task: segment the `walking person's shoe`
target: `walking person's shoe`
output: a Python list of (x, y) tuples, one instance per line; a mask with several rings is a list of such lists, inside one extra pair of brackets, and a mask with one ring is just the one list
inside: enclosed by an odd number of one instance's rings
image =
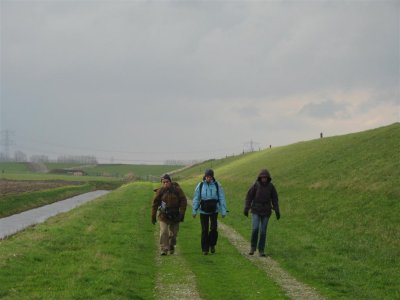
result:
[(170, 254), (174, 254), (174, 246), (170, 246), (169, 252)]
[(167, 251), (163, 250), (162, 250), (160, 254), (162, 256), (166, 256), (167, 255)]
[(214, 254), (215, 252), (215, 246), (211, 246), (210, 248), (210, 252)]
[(264, 252), (260, 252), (259, 255), (261, 257), (266, 257), (265, 253)]
[(253, 248), (251, 248), (248, 254), (250, 255), (254, 255), (255, 249)]
[(203, 251), (203, 255), (208, 255), (208, 251)]

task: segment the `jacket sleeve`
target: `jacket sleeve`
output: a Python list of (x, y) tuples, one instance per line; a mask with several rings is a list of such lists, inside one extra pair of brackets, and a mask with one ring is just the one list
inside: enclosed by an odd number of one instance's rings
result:
[(194, 194), (193, 200), (192, 203), (192, 215), (198, 214), (197, 213), (198, 208), (199, 210), (200, 204), (200, 195), (199, 188), (200, 184), (199, 182), (195, 189)]
[(180, 204), (179, 208), (179, 212), (183, 215), (184, 215), (186, 210), (187, 204), (187, 199), (182, 189), (180, 187), (178, 191), (178, 192)]
[(248, 191), (246, 197), (245, 201), (245, 205), (244, 209), (245, 211), (249, 211), (251, 207), (252, 202), (255, 196), (256, 190), (255, 185), (252, 185)]
[(215, 183), (218, 184), (219, 188), (219, 211), (223, 217), (224, 216), (227, 214), (227, 208), (225, 194), (223, 187), (217, 182)]
[(158, 189), (153, 199), (152, 204), (151, 216), (153, 220), (156, 217), (157, 211), (159, 207), (161, 204), (161, 197), (160, 190), (162, 189)]
[(271, 195), (272, 203), (272, 207), (275, 211), (276, 212), (280, 213), (278, 199), (278, 195), (276, 190), (273, 184), (272, 186)]

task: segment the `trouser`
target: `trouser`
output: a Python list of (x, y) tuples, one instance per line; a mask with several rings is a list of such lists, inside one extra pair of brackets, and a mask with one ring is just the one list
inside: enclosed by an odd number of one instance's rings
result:
[[(260, 253), (264, 253), (266, 242), (267, 227), (269, 218), (266, 216), (264, 216), (256, 214), (252, 214), (252, 228), (251, 243), (251, 247), (253, 250), (257, 249), (257, 240), (258, 242), (258, 249)], [(258, 236), (260, 232), (259, 242), (258, 240)]]
[(160, 222), (160, 245), (161, 251), (166, 251), (170, 250), (171, 246), (175, 246), (179, 229), (179, 223), (175, 223), (169, 224), (165, 222), (161, 221)]
[(201, 247), (203, 252), (208, 252), (210, 247), (215, 247), (218, 237), (217, 225), (217, 221), (218, 213), (215, 213), (211, 214), (200, 214), (201, 228)]

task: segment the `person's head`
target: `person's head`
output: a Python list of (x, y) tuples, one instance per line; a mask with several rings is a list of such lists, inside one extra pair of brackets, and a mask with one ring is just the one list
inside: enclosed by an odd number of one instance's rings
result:
[(214, 180), (214, 171), (211, 169), (206, 169), (204, 175), (204, 179), (208, 182), (210, 182)]
[(271, 181), (271, 177), (269, 171), (266, 169), (262, 169), (259, 174), (258, 177), (258, 181), (261, 183), (265, 183), (265, 184)]
[(165, 187), (169, 188), (171, 186), (171, 182), (172, 182), (171, 178), (168, 174), (164, 174), (161, 178), (161, 182), (163, 185), (163, 187)]

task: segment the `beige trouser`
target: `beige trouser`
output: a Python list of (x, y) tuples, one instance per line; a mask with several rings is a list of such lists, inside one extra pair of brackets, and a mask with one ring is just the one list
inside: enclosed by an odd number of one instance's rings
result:
[(161, 251), (166, 251), (170, 250), (170, 246), (175, 246), (176, 244), (176, 240), (179, 229), (179, 223), (167, 224), (166, 222), (160, 221), (160, 245)]

